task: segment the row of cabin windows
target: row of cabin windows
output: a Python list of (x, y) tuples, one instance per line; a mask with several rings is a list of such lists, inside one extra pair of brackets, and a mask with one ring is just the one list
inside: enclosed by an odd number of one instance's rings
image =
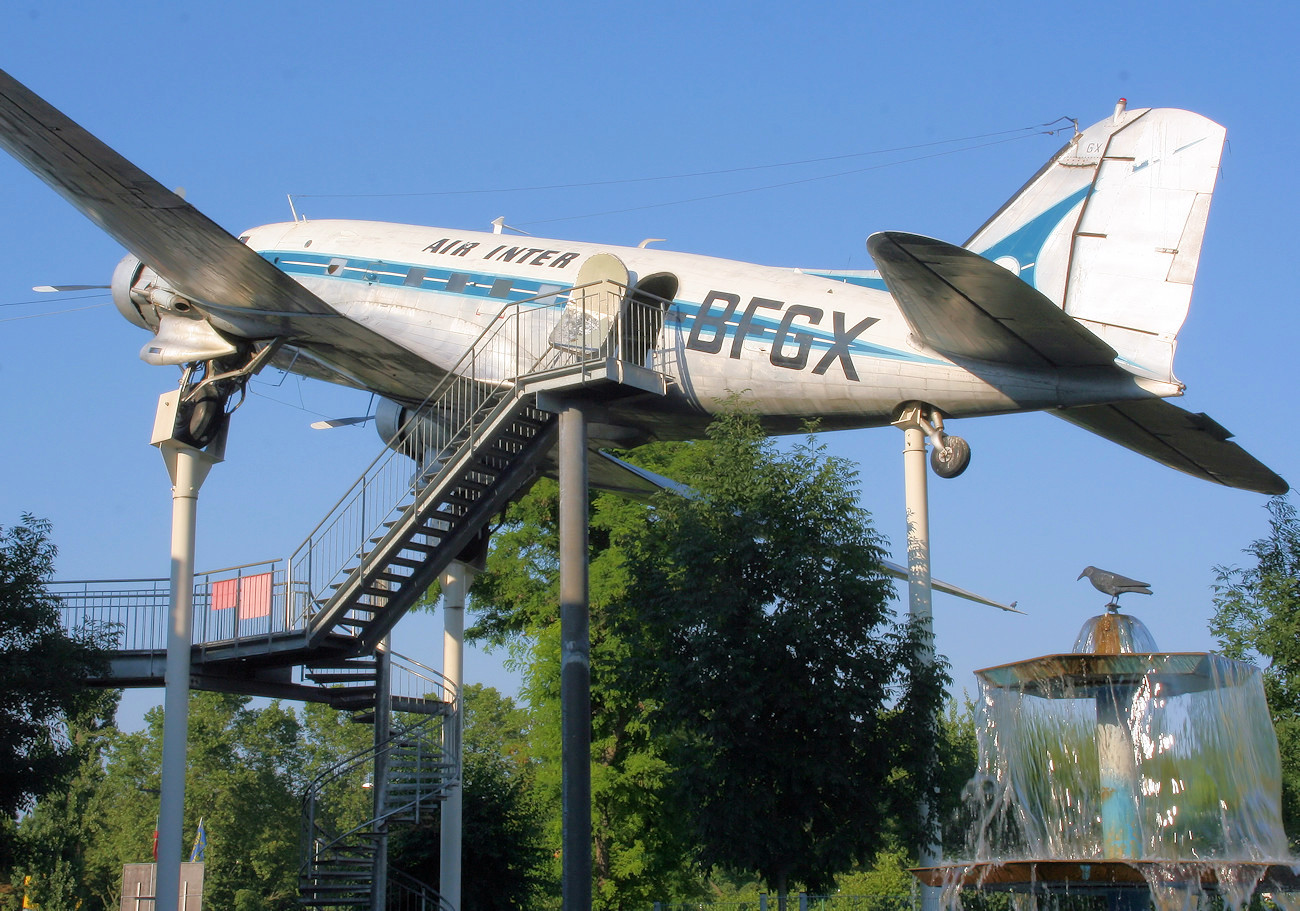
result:
[[(451, 273), (447, 280), (444, 290), (449, 293), (463, 293), (470, 284), (473, 276), (463, 273)], [(495, 279), (490, 287), (489, 296), (494, 298), (507, 299), (514, 287), (511, 279)], [(421, 287), (427, 275), (428, 269), (412, 265), (402, 283), (409, 287)], [(336, 258), (331, 260), (326, 269), (327, 274), (334, 275), (346, 266), (348, 261), (342, 258)]]

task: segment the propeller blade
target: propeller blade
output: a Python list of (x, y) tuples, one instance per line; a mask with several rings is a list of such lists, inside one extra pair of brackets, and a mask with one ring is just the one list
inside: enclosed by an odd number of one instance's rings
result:
[(48, 285), (34, 286), (32, 290), (41, 293), (48, 293), (67, 292), (89, 290), (109, 290), (111, 286), (106, 285), (70, 284), (68, 285)]
[(309, 426), (313, 429), (321, 430), (360, 424), (367, 422), (373, 419), (374, 415), (329, 419), (314, 422)]

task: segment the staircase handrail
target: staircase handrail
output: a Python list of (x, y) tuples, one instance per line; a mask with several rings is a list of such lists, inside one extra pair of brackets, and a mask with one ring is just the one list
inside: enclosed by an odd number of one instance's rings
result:
[[(439, 716), (430, 716), (416, 723), (395, 729), (383, 744), (369, 747), (337, 761), (318, 774), (312, 781), (304, 794), (302, 815), (304, 823), (305, 853), (302, 871), (307, 876), (316, 865), (319, 855), (347, 842), (350, 837), (371, 829), (380, 821), (408, 809), (412, 804), (421, 802), (418, 797), (401, 805), (388, 808), (382, 817), (370, 817), (342, 833), (332, 833), (321, 826), (316, 814), (317, 803), (329, 784), (370, 763), (382, 752), (390, 752), (399, 742), (427, 734), (426, 730), (440, 720)], [(442, 788), (430, 790), (430, 796), (458, 780), (460, 772), (457, 768)]]
[[(320, 594), (339, 577), (348, 564), (364, 555), (366, 541), (394, 514), (404, 498), (425, 487), (438, 473), (424, 468), (473, 444), (476, 426), (482, 423), (484, 406), (494, 404), (494, 398), (518, 395), (520, 379), (533, 374), (545, 362), (546, 370), (576, 369), (583, 375), (588, 367), (604, 363), (612, 354), (610, 339), (618, 339), (620, 317), (630, 306), (660, 312), (668, 302), (659, 299), (633, 300), (626, 286), (606, 280), (548, 292), (506, 304), (419, 406), (411, 411), (387, 447), (379, 453), (289, 558), (289, 591), (304, 595), (297, 619), (306, 627), (318, 611)], [(372, 520), (367, 520), (366, 492), (388, 472), (399, 454), (416, 459), (416, 471), (401, 470), (401, 481), (391, 483)], [(336, 528), (351, 518), (357, 527), (343, 532), (347, 539), (334, 547), (323, 567), (312, 566), (316, 550), (328, 546)], [(615, 316), (606, 323), (609, 295), (616, 293), (621, 305), (614, 307)], [(553, 338), (562, 324), (566, 332), (562, 340)]]
[(428, 698), (429, 693), (420, 694), (404, 691), (411, 686), (410, 680), (421, 680), (431, 684), (440, 695), (442, 701), (449, 704), (457, 711), (459, 710), (459, 694), (454, 683), (443, 673), (405, 655), (390, 651), (393, 675), (390, 686), (393, 695), (420, 698)]
[[(420, 901), (420, 908), (412, 911), (433, 911), (424, 903), (429, 902), (436, 902), (436, 910), (441, 911), (458, 911), (444, 897), (430, 886), (410, 875), (389, 865), (388, 870), (390, 897), (392, 897), (391, 887), (395, 884), (406, 891), (414, 894)], [(398, 899), (397, 906), (403, 909), (407, 908)]]

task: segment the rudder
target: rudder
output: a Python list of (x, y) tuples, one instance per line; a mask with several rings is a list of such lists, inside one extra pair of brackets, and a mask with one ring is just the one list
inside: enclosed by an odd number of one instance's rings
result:
[(1136, 375), (1177, 384), (1172, 367), (1177, 334), (1187, 314), (1210, 203), (1226, 133), (1223, 127), (1197, 114), (1175, 109), (1124, 109), (1121, 102), (1113, 116), (1076, 135), (1047, 165), (964, 245), (969, 249), (1004, 266), (1056, 303), (1119, 353), (1118, 364)]

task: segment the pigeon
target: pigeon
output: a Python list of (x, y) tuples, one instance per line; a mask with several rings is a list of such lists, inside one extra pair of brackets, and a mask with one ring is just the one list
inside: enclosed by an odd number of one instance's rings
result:
[(1121, 594), (1131, 592), (1152, 595), (1149, 583), (1137, 581), (1115, 573), (1106, 571), (1093, 566), (1086, 566), (1077, 579), (1088, 577), (1094, 588), (1113, 597), (1107, 606), (1112, 608), (1118, 606), (1118, 598)]

